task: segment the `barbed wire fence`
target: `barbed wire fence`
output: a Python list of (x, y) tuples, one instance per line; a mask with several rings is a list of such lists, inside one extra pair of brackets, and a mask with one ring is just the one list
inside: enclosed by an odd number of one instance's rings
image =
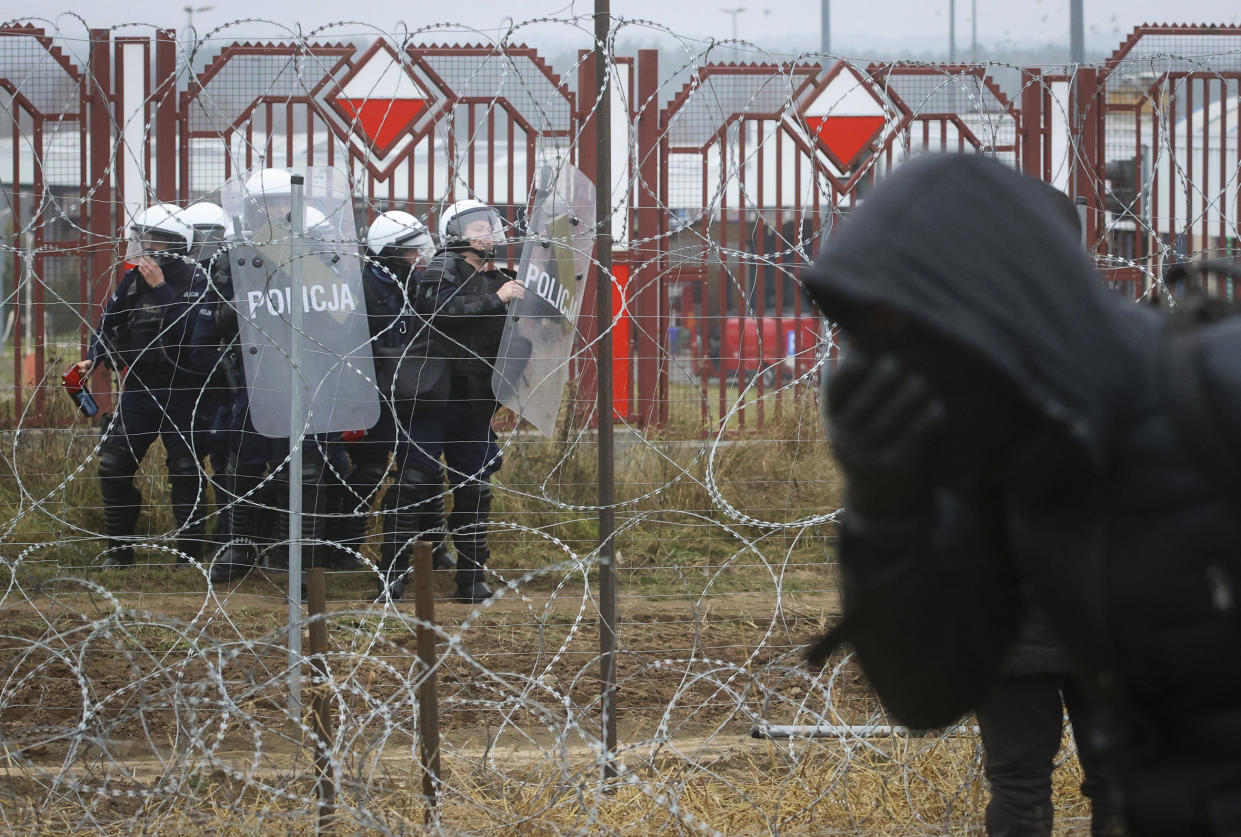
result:
[[(1237, 252), (1241, 30), (1227, 27), (1142, 27), (1102, 66), (1053, 68), (836, 61), (820, 55), (774, 56), (743, 42), (744, 63), (717, 63), (722, 44), (691, 41), (648, 21), (616, 19), (607, 48), (611, 78), (614, 270), (586, 277), (563, 409), (550, 437), (501, 410), (496, 419), (504, 459), (490, 523), (492, 600), (474, 606), (449, 602), (450, 576), (436, 573), (437, 618), (418, 618), (412, 602), (373, 603), (383, 507), (372, 497), (362, 570), (328, 572), (327, 652), (293, 658), (331, 712), (330, 739), (289, 696), (287, 581), (279, 562), (290, 536), (277, 461), (251, 498), (267, 509), (267, 562), (236, 583), (210, 582), (229, 506), (212, 462), (199, 457), (208, 485), (196, 512), (209, 546), (198, 561), (180, 551), (162, 455), (149, 453), (136, 481), (143, 495), (135, 567), (101, 569), (106, 537), (98, 474), (102, 422), (82, 419), (59, 390), (62, 369), (79, 359), (124, 265), (124, 227), (151, 201), (221, 200), (227, 182), (259, 168), (333, 167), (351, 181), (353, 228), (394, 207), (433, 223), (451, 201), (472, 196), (498, 207), (522, 236), (541, 170), (571, 163), (592, 176), (597, 105), (589, 19), (510, 22), (500, 34), (447, 24), (395, 31), (348, 22), (305, 32), (266, 21), (237, 21), (189, 39), (134, 23), (99, 29), (65, 16), (0, 26), (0, 104), (13, 128), (0, 138), (4, 352), (0, 359), (4, 653), (0, 663), (1, 816), (12, 832), (75, 833), (225, 831), (432, 833), (918, 833), (977, 829), (985, 799), (980, 746), (969, 718), (953, 730), (915, 734), (891, 725), (847, 656), (812, 672), (800, 649), (839, 613), (832, 558), (841, 486), (818, 420), (817, 371), (837, 355), (832, 331), (806, 303), (797, 280), (824, 240), (883, 174), (918, 152), (989, 153), (1082, 199), (1087, 242), (1104, 279), (1139, 304), (1178, 294), (1162, 280), (1169, 263)], [(615, 346), (618, 749), (607, 753), (602, 734), (594, 350), (606, 338)], [(433, 681), (439, 705), (437, 804), (422, 794), (425, 687)], [(582, 41), (576, 64), (552, 68), (522, 38), (555, 27)], [(1085, 816), (1067, 740), (1057, 792), (1062, 828)], [(317, 816), (316, 749), (336, 790), (330, 821)], [(117, 382), (97, 372), (91, 384), (105, 416), (115, 410)], [(633, 37), (662, 38), (670, 47), (627, 54), (620, 44)], [(590, 316), (600, 288), (617, 302), (609, 324)], [(419, 630), (436, 636), (434, 668), (418, 655)], [(347, 477), (348, 442), (343, 455), (328, 479)], [(1207, 291), (1232, 298), (1223, 279)]]

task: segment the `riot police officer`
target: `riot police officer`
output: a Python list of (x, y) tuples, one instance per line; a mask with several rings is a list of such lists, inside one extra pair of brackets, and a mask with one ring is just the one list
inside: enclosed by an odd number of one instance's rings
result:
[[(194, 421), (196, 451), (200, 458), (210, 463), (212, 471), (212, 486), (218, 509), (216, 517), (216, 538), (220, 546), (226, 541), (229, 530), (230, 506), (224, 499), (226, 489), (224, 483), (232, 439), (228, 431), (233, 386), (228, 375), (227, 358), (222, 356), (215, 366), (198, 402)], [(217, 325), (221, 325), (219, 319), (220, 301), (226, 298), (231, 299), (231, 279), (228, 273), (227, 257), (220, 258), (221, 248), (229, 237), (232, 224), (221, 206), (208, 201), (200, 201), (190, 205), (178, 214), (178, 218), (190, 226), (194, 235), (189, 257), (199, 264), (210, 280), (217, 305)]]
[(217, 204), (207, 201), (200, 201), (190, 205), (180, 212), (178, 217), (192, 228), (194, 236), (190, 255), (209, 275), (214, 262), (229, 234), (231, 224), (224, 210)]
[[(288, 441), (259, 435), (250, 419), (249, 400), (240, 359), (234, 350), (229, 353), (229, 367), (235, 383), (230, 412), (231, 449), (226, 478), (230, 503), (229, 543), (211, 570), (212, 583), (225, 583), (243, 576), (256, 564), (260, 547), (269, 548), (268, 563), (278, 570), (283, 562), (275, 556), (275, 548), (287, 539), (287, 515), (281, 511), (288, 498)], [(289, 170), (269, 168), (254, 173), (245, 183), (245, 208), (239, 240), (273, 241), (290, 235), (292, 182)], [(339, 471), (338, 446), (333, 440), (315, 438), (304, 440), (302, 469), (304, 518), (302, 536), (310, 546), (303, 562), (309, 567), (327, 560), (323, 539), (327, 509), (324, 485), (335, 459)], [(230, 305), (222, 309), (234, 349), (237, 331), (235, 310)], [(322, 224), (324, 214), (307, 206), (305, 218), (307, 230)], [(228, 296), (233, 297), (230, 276)]]
[[(412, 318), (411, 291), (435, 252), (429, 231), (416, 217), (404, 211), (393, 210), (380, 214), (366, 232), (367, 264), (363, 272), (363, 284), (383, 407), (379, 423), (361, 440), (348, 447), (354, 468), (348, 480), (346, 496), (355, 509), (352, 537), (357, 543), (365, 534), (365, 519), (360, 512), (368, 508), (389, 470), (390, 453), (397, 452), (398, 459), (409, 444), (408, 415), (403, 409), (399, 431), (393, 411), (392, 377), (411, 339)], [(455, 569), (455, 564), (444, 542), (444, 505), (442, 485), (434, 492), (425, 491), (422, 482), (415, 491), (402, 490), (399, 483), (385, 495), (379, 593), (377, 601), (401, 599), (405, 589), (409, 550), (397, 550), (395, 516), (404, 513), (408, 524), (417, 519), (414, 530), (433, 543), (433, 564), (436, 569)]]
[(100, 361), (124, 377), (116, 412), (99, 446), (99, 467), (108, 549), (103, 566), (124, 567), (134, 564), (133, 540), (142, 497), (132, 478), (157, 435), (164, 443), (180, 562), (201, 559), (203, 524), (201, 509), (205, 483), (194, 448), (193, 423), (195, 407), (218, 358), (218, 340), (211, 289), (206, 274), (190, 256), (194, 238), (192, 228), (178, 217), (179, 208), (162, 202), (138, 212), (130, 226), (130, 260), (134, 266), (124, 274), (106, 305), (98, 331), (79, 369), (88, 374)]
[(463, 200), (450, 205), (439, 218), (442, 249), (417, 281), (415, 297), (415, 331), (409, 353), (418, 359), (424, 380), (408, 428), (410, 444), (397, 451), (398, 510), (396, 516), (397, 541), (403, 554), (408, 544), (421, 537), (427, 523), (422, 511), (442, 487), (444, 462), (453, 494), (453, 507), (447, 521), (457, 556), (456, 601), (472, 603), (490, 598), (491, 590), (484, 580), (484, 568), (489, 556), (485, 529), (492, 503), (490, 476), (501, 468), (502, 459), (490, 421), (498, 405), (490, 384), (510, 299), (524, 297), (524, 286), (494, 266), (497, 250), (505, 241), (503, 221), (497, 210), (477, 200)]

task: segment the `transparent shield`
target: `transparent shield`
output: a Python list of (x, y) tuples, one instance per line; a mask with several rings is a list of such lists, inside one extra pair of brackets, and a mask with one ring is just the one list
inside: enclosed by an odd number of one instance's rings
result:
[[(252, 421), (258, 433), (276, 438), (371, 428), (379, 418), (379, 407), (349, 184), (346, 173), (326, 166), (292, 170), (305, 176), (306, 218), (314, 221), (311, 228), (295, 235), (285, 202), (245, 193), (246, 173), (226, 183), (222, 204), (238, 230), (238, 240), (226, 252), (233, 280), (234, 300)], [(306, 413), (302, 427), (295, 427), (290, 413), (295, 372), (293, 318), (293, 305), (301, 306), (302, 322), (295, 371)]]
[(517, 278), (526, 288), (525, 297), (511, 302), (492, 383), (497, 399), (550, 438), (553, 434), (568, 379), (583, 285), (588, 272), (594, 244), (595, 190), (593, 182), (573, 166), (564, 163), (555, 170), (544, 169), (517, 270)]

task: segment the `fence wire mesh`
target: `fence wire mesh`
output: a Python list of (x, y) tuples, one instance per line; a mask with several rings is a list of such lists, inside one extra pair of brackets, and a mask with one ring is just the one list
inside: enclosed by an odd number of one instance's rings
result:
[[(810, 671), (800, 650), (840, 612), (832, 560), (842, 487), (818, 418), (818, 370), (837, 359), (833, 333), (803, 297), (798, 278), (825, 239), (885, 173), (915, 154), (938, 151), (991, 154), (1084, 200), (1087, 242), (1105, 280), (1136, 302), (1177, 299), (1162, 277), (1170, 263), (1238, 251), (1238, 31), (1227, 27), (1138, 29), (1105, 66), (1046, 68), (848, 62), (821, 55), (773, 56), (745, 44), (745, 63), (718, 63), (719, 45), (691, 42), (646, 21), (616, 19), (607, 50), (611, 97), (613, 273), (584, 275), (573, 351), (551, 366), (570, 370), (555, 431), (546, 437), (506, 409), (492, 419), (504, 465), (492, 477), (491, 515), (470, 517), (455, 480), (436, 487), (457, 559), (485, 533), (490, 600), (456, 603), (453, 572), (435, 572), (436, 621), (416, 618), (411, 600), (374, 600), (385, 564), (384, 529), (418, 504), (402, 499), (399, 442), (292, 432), (315, 469), (302, 534), (288, 531), (289, 444), (268, 454), (249, 485), (235, 481), (238, 451), (255, 440), (233, 421), (238, 387), (223, 382), (224, 352), (191, 389), (188, 427), (161, 388), (99, 368), (90, 383), (102, 412), (88, 421), (61, 392), (60, 373), (83, 357), (126, 265), (125, 232), (152, 202), (223, 201), (226, 182), (261, 169), (332, 168), (350, 182), (352, 206), (333, 240), (365, 270), (380, 263), (360, 233), (383, 211), (408, 210), (434, 231), (448, 205), (471, 197), (498, 208), (508, 229), (514, 268), (543, 172), (572, 164), (594, 179), (598, 103), (589, 38), (573, 64), (554, 67), (521, 40), (536, 26), (582, 33), (588, 20), (514, 23), (503, 39), (440, 25), (394, 33), (350, 22), (305, 33), (268, 22), (236, 22), (189, 39), (132, 24), (97, 30), (67, 18), (11, 21), (0, 27), (0, 202), (4, 339), (0, 373), (3, 657), (0, 661), (1, 816), (11, 832), (312, 832), (317, 826), (313, 720), (288, 698), (290, 666), (305, 667), (307, 693), (327, 697), (333, 724), (328, 753), (338, 831), (376, 833), (916, 833), (979, 830), (986, 791), (973, 722), (931, 734), (893, 728), (848, 657)], [(601, 735), (596, 348), (606, 338), (615, 345), (618, 750), (609, 755)], [(310, 653), (288, 658), (287, 553), (296, 542), (329, 569), (326, 675), (310, 674)], [(149, 396), (133, 415), (169, 431), (137, 448), (125, 522), (106, 503), (107, 437), (116, 439), (123, 390)], [(422, 796), (420, 686), (436, 679), (442, 766), (434, 808)], [(212, 581), (242, 513), (255, 518), (256, 567), (242, 578)], [(1086, 816), (1071, 738), (1066, 737), (1055, 791), (1062, 830)], [(627, 52), (616, 45), (639, 34), (671, 39), (677, 50)], [(369, 489), (351, 478), (378, 443), (383, 467)], [(417, 629), (434, 630), (439, 657), (432, 671), (417, 656)], [(602, 324), (592, 316), (595, 293), (613, 294), (615, 318)], [(223, 291), (213, 262), (197, 303)], [(104, 567), (103, 558), (134, 549), (133, 566)], [(351, 519), (365, 528), (351, 540), (338, 532)], [(275, 41), (248, 38), (260, 23)], [(1229, 280), (1207, 289), (1231, 299)]]

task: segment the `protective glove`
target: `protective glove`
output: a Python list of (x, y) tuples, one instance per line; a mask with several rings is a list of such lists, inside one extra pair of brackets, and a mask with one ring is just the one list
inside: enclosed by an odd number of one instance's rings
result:
[(947, 419), (947, 409), (934, 393), (928, 380), (887, 353), (873, 358), (854, 346), (824, 385), (828, 434), (847, 479), (845, 508), (869, 521), (905, 517), (929, 506), (932, 482), (929, 461), (938, 437)]

